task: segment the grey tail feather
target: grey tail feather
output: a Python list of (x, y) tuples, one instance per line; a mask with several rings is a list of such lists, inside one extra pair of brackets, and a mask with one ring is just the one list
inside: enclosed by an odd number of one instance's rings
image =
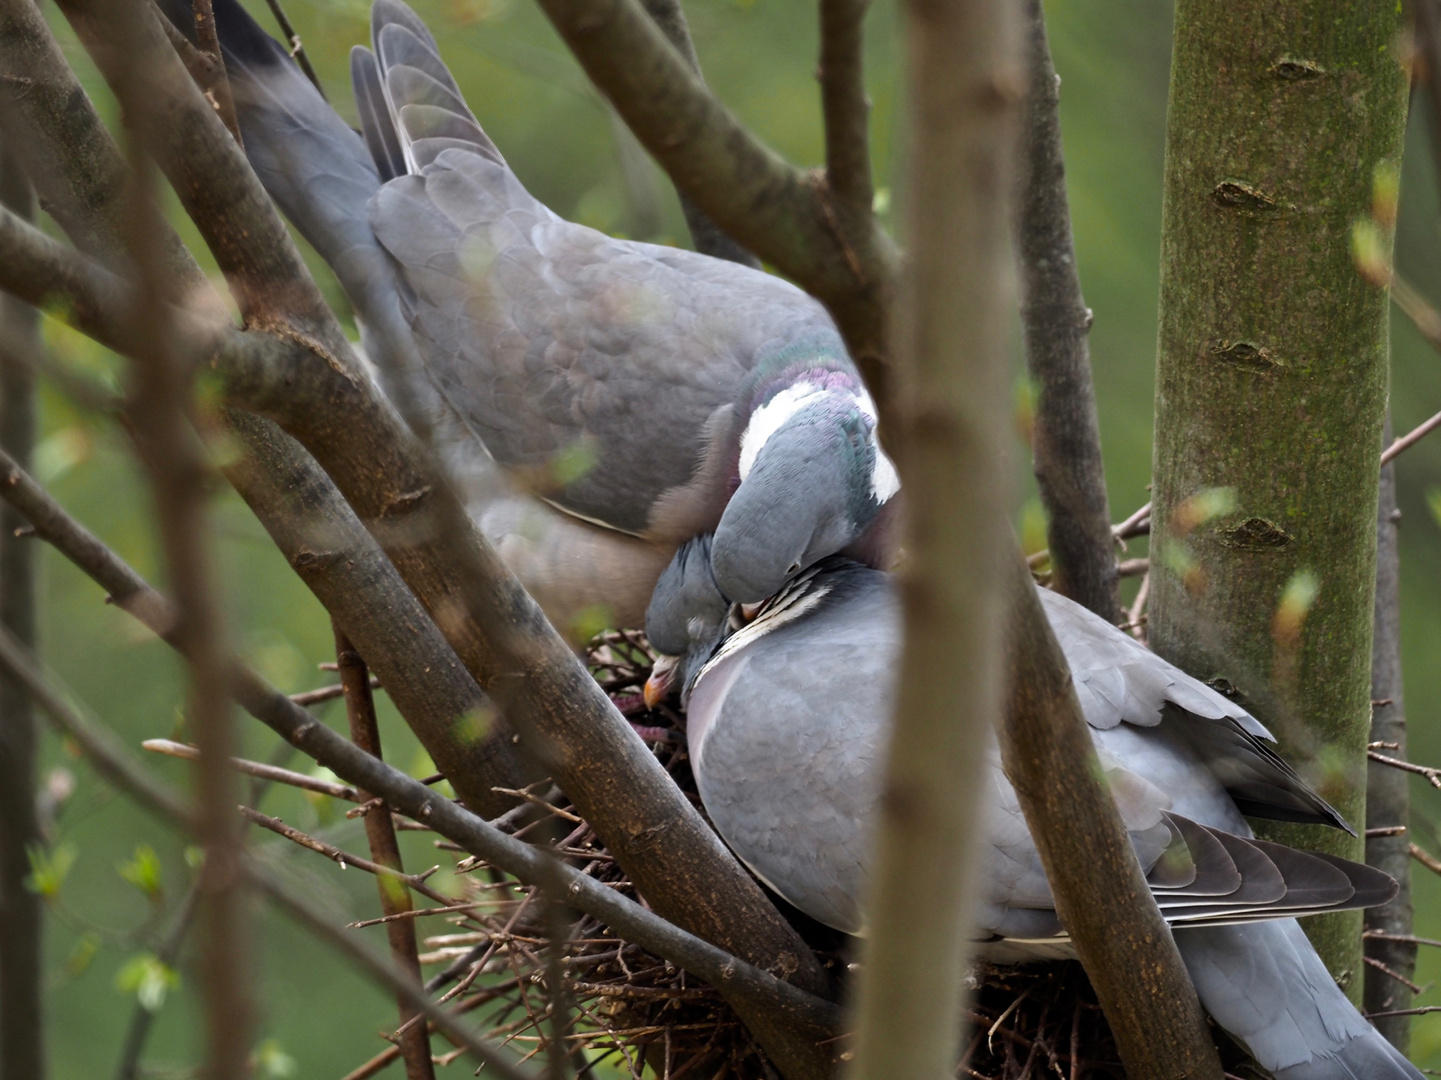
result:
[(376, 0), (371, 10), (373, 67), (351, 61), (357, 99), (373, 100), (377, 92), (385, 107), (362, 107), (362, 119), (368, 144), (374, 149), (378, 142), (387, 147), (386, 164), (376, 157), (382, 175), (395, 164), (394, 148), (398, 148), (410, 171), (418, 171), (446, 149), (454, 147), (466, 149), (504, 166), (504, 158), (470, 111), (429, 30), (402, 0)]
[(1331, 855), (1306, 851), (1218, 831), (1169, 812), (1165, 817), (1172, 830), (1173, 841), (1152, 873), (1152, 891), (1165, 919), (1174, 925), (1228, 925), (1322, 912), (1374, 907), (1395, 897), (1398, 885), (1390, 876), (1371, 867)]
[(391, 119), (375, 56), (371, 51), (363, 46), (354, 46), (351, 53), (351, 74), (354, 93), (361, 121), (362, 134), (383, 183), (407, 173), (406, 164), (397, 133)]

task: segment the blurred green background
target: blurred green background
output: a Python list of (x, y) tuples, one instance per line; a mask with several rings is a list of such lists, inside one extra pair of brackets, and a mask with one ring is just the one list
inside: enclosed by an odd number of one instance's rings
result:
[[(1145, 0), (1052, 0), (1047, 10), (1062, 99), (1071, 202), (1085, 294), (1096, 315), (1091, 340), (1113, 511), (1118, 520), (1145, 501), (1150, 459), (1163, 137), (1170, 41), (1170, 7)], [(198, 1012), (188, 951), (172, 987), (148, 961), (189, 881), (183, 846), (171, 833), (109, 790), (59, 740), (46, 736), (42, 770), (54, 783), (71, 774), (76, 786), (54, 825), (54, 871), (69, 867), (52, 902), (46, 942), (47, 1016), (53, 1076), (61, 1080), (112, 1075), (138, 996), (163, 997), (145, 1060), (153, 1075), (186, 1076), (199, 1058)], [(587, 83), (537, 9), (527, 0), (422, 0), (415, 5), (433, 29), (474, 110), (530, 190), (564, 216), (619, 234), (680, 244), (686, 235), (668, 185)], [(259, 1076), (340, 1077), (383, 1047), (376, 1032), (394, 1025), (392, 1003), (285, 921), (258, 908), (254, 970), (260, 982)], [(707, 79), (730, 107), (766, 141), (798, 163), (821, 160), (814, 6), (775, 0), (688, 0), (687, 9)], [(42, 640), (45, 656), (59, 676), (131, 745), (178, 731), (182, 673), (165, 647), (150, 641), (83, 576), (49, 551), (42, 556)], [(225, 593), (235, 641), (251, 661), (288, 692), (332, 681), (315, 666), (332, 657), (329, 621), (237, 499), (227, 491), (216, 500)], [(153, 580), (159, 576), (146, 496), (123, 435), (46, 389), (36, 471), (60, 500)], [(1414, 759), (1441, 765), (1441, 662), (1441, 500), (1441, 435), (1400, 459), (1406, 691)], [(1415, 115), (1407, 148), (1397, 262), (1402, 274), (1441, 301), (1437, 184), (1421, 115)], [(874, 102), (874, 145), (881, 206), (888, 208), (902, 141), (898, 28), (893, 4), (879, 1), (870, 17), (869, 83)], [(287, 0), (288, 10), (335, 102), (353, 120), (346, 56), (368, 36), (364, 0)], [(378, 907), (373, 882), (266, 836), (255, 843), (339, 919), (369, 917)], [(1394, 321), (1394, 411), (1399, 432), (1441, 408), (1441, 361), (1399, 314)], [(263, 807), (348, 848), (364, 849), (359, 822), (346, 822), (334, 806), (286, 790), (269, 792)], [(46, 340), (58, 359), (115, 378), (117, 364), (84, 339), (49, 323)], [(1416, 781), (1415, 839), (1441, 851), (1441, 794)], [(1441, 883), (1423, 870), (1416, 875), (1417, 933), (1441, 938)], [(420, 774), (430, 767), (392, 711), (382, 717), (389, 759)], [(1419, 1063), (1441, 1069), (1441, 1015), (1417, 1020), (1414, 1052)], [(57, 25), (65, 47), (109, 118), (115, 109), (67, 28)], [(132, 882), (137, 848), (158, 852), (159, 888), (152, 896)], [(239, 724), (248, 757), (266, 757), (275, 739), (244, 717)], [(1039, 513), (1032, 499), (1018, 511), (1030, 547), (1039, 547)], [(441, 861), (422, 839), (406, 834), (413, 869)], [(1426, 950), (1417, 977), (1424, 985), (1441, 976), (1441, 953)], [(157, 758), (152, 765), (176, 786), (188, 783), (181, 763)]]

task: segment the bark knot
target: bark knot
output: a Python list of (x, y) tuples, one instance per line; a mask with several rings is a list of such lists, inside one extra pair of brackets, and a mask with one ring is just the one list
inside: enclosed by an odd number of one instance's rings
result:
[(1242, 180), (1224, 180), (1213, 189), (1212, 197), (1219, 207), (1256, 213), (1275, 211), (1278, 207), (1278, 203), (1274, 198), (1253, 185)]
[(1217, 360), (1251, 371), (1269, 371), (1281, 365), (1267, 347), (1244, 341), (1236, 341), (1232, 342), (1218, 341), (1210, 349), (1210, 355)]
[(1318, 78), (1326, 74), (1325, 69), (1314, 61), (1290, 57), (1283, 57), (1274, 64), (1270, 70), (1275, 77), (1283, 81), (1292, 82), (1306, 81)]
[(1221, 542), (1229, 547), (1254, 551), (1270, 551), (1282, 549), (1294, 542), (1294, 537), (1279, 525), (1261, 517), (1251, 517), (1235, 525), (1219, 530), (1218, 535)]

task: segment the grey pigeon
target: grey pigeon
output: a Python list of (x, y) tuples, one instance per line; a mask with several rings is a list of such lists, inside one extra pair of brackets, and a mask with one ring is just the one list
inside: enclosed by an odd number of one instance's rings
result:
[[(215, 14), (249, 158), (271, 196), (335, 271), (354, 307), (366, 350), (391, 395), (427, 417), (451, 461), (484, 476), (489, 489), (472, 501), (472, 513), (561, 628), (586, 608), (603, 607), (612, 624), (637, 625), (655, 580), (681, 541), (714, 530), (714, 577), (731, 600), (757, 603), (817, 559), (844, 549), (879, 566), (888, 558), (885, 505), (899, 487), (894, 469), (876, 442), (876, 409), (823, 306), (787, 282), (748, 267), (669, 247), (619, 240), (560, 218), (530, 195), (468, 109), (428, 30), (402, 0), (377, 0), (372, 9), (372, 49), (355, 48), (350, 65), (364, 137), (349, 129), (277, 44), (232, 0), (215, 0)], [(182, 27), (191, 20), (183, 0), (167, 0)]]
[[(1419, 1080), (1420, 1074), (1364, 1020), (1332, 980), (1293, 916), (1382, 904), (1396, 893), (1395, 881), (1370, 867), (1254, 839), (1242, 814), (1349, 828), (1268, 745), (1273, 738), (1251, 715), (1077, 604), (1043, 589), (1042, 603), (1065, 652), (1101, 763), (1142, 867), (1207, 1011), (1280, 1080)], [(691, 759), (706, 811), (735, 854), (780, 895), (815, 919), (851, 934), (864, 932), (869, 839), (901, 640), (899, 601), (888, 575), (833, 557), (797, 577), (749, 622), (715, 617), (714, 601), (684, 631), (693, 643), (689, 655), (664, 659), (649, 695), (683, 684)], [(983, 902), (978, 920), (983, 953), (1006, 962), (1071, 955), (1035, 846), (993, 743), (987, 773), (981, 860)], [(657, 606), (667, 612), (681, 609), (665, 598), (684, 592), (691, 605), (708, 590), (703, 560), (678, 561), (656, 587)]]

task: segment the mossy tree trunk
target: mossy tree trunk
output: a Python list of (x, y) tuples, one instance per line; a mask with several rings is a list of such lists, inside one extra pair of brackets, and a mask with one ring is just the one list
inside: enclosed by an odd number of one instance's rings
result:
[[(1278, 733), (1285, 754), (1359, 830), (1363, 827), (1380, 436), (1385, 409), (1388, 345), (1386, 290), (1363, 279), (1350, 252), (1353, 226), (1363, 219), (1385, 259), (1395, 215), (1372, 210), (1376, 175), (1395, 175), (1401, 153), (1407, 84), (1398, 57), (1399, 9), (1394, 0), (1240, 0), (1231, 4), (1178, 0), (1165, 169), (1154, 484), (1151, 644), (1160, 654), (1239, 697)], [(1315, 919), (1308, 929), (1331, 969), (1354, 996), (1361, 989), (1360, 912)], [(1314, 826), (1278, 826), (1263, 831), (1293, 844), (1362, 859), (1362, 841)]]

